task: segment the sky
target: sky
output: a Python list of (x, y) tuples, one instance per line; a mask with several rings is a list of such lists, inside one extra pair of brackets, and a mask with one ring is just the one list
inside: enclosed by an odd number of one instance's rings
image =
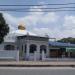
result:
[[(52, 8), (59, 7), (63, 7), (63, 5), (61, 6), (51, 6), (53, 5), (49, 6), (45, 5), (46, 6), (41, 6), (40, 5), (40, 9), (39, 6), (29, 6), (29, 9), (26, 10), (37, 11), (43, 11), (41, 12), (15, 12), (3, 11), (5, 12), (1, 11), (0, 12), (4, 13), (3, 14), (4, 19), (5, 17), (6, 22), (9, 26), (10, 27), (10, 31), (16, 30), (19, 24), (22, 23), (25, 25), (27, 30), (39, 35), (49, 35), (49, 37), (54, 38), (58, 38), (56, 39), (71, 37), (75, 37), (75, 11), (71, 11), (55, 12), (44, 12), (43, 8), (42, 10), (41, 8), (44, 7), (48, 8), (48, 7)], [(75, 3), (75, 0), (0, 0), (0, 5), (10, 5), (8, 4), (13, 5), (13, 4), (16, 5), (24, 5), (28, 4), (32, 5), (33, 4), (37, 5), (38, 4), (60, 4), (64, 3), (62, 4), (71, 3)], [(25, 6), (20, 7), (14, 6), (16, 7), (4, 7), (0, 6), (0, 10), (2, 8), (14, 8), (12, 9), (17, 8), (25, 8)], [(75, 4), (71, 4), (73, 5), (67, 5), (67, 7), (75, 7)], [(39, 9), (32, 9), (34, 8), (38, 8)], [(65, 5), (64, 6), (65, 8)]]

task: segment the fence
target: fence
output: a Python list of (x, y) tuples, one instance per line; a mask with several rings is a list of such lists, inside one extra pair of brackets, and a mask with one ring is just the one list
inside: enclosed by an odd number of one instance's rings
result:
[(44, 58), (44, 61), (75, 61), (75, 58)]
[(17, 50), (0, 50), (0, 60), (14, 60), (19, 61), (19, 51)]

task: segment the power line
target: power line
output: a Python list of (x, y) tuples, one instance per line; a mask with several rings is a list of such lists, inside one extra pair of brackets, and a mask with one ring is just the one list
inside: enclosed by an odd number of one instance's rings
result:
[(1, 11), (5, 11), (16, 12), (57, 12), (68, 11), (75, 11), (75, 10), (54, 10), (42, 11), (31, 11), (21, 10), (23, 11), (19, 10), (0, 10)]
[(61, 4), (46, 4), (49, 5), (70, 5), (75, 4), (75, 3), (65, 3)]
[[(52, 8), (46, 7), (48, 8), (30, 8), (33, 9), (46, 9), (44, 10), (49, 9), (66, 9), (64, 8), (68, 9), (66, 8), (74, 9), (75, 7), (62, 7)], [(0, 9), (7, 10), (22, 10), (31, 9), (29, 8), (0, 8)]]
[(4, 4), (0, 5), (1, 6), (40, 6), (51, 5), (75, 5), (75, 3), (63, 3), (61, 4), (31, 4), (19, 5), (6, 5)]
[[(74, 7), (75, 9), (75, 7), (71, 6), (66, 7), (68, 6), (64, 7), (51, 7), (53, 8), (48, 7), (44, 7), (32, 8), (31, 9), (45, 9), (42, 11), (34, 10), (30, 11), (32, 10), (27, 10), (31, 8), (26, 7), (24, 8), (0, 8), (0, 11), (5, 11), (18, 12), (53, 12), (66, 11), (75, 11)], [(75, 3), (67, 3), (70, 4), (75, 4)]]

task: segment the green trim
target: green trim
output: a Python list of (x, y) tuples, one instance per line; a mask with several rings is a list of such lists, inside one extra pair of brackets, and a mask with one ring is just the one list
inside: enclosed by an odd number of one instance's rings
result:
[(69, 48), (71, 47), (65, 49), (67, 50), (65, 51), (70, 52), (75, 52), (75, 48)]

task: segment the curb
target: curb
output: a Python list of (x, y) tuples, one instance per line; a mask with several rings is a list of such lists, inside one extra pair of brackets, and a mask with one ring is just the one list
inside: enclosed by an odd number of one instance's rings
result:
[(75, 67), (75, 65), (19, 65), (7, 64), (6, 65), (2, 64), (4, 65), (0, 65), (0, 67)]

